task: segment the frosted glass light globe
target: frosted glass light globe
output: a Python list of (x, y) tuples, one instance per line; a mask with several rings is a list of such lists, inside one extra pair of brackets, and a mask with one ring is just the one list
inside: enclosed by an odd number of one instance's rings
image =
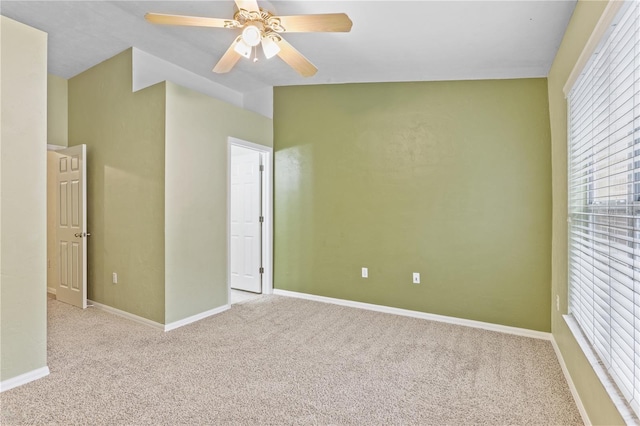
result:
[(252, 25), (248, 25), (243, 29), (242, 34), (242, 38), (244, 42), (248, 45), (252, 47), (257, 46), (260, 42), (262, 38), (261, 31), (256, 26)]

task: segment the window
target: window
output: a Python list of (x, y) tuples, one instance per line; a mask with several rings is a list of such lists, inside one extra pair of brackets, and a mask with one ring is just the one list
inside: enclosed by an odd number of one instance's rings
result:
[(569, 160), (568, 180), (570, 225), (569, 230), (569, 309), (622, 393), (636, 413), (640, 413), (640, 32), (639, 28), (640, 2), (632, 1), (624, 4), (568, 94), (569, 116), (568, 148)]

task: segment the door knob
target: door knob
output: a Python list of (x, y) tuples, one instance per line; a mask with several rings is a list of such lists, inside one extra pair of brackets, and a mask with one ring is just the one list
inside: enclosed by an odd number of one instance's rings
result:
[(84, 236), (88, 237), (92, 235), (88, 232), (87, 232), (83, 234), (85, 235)]
[(82, 237), (82, 234), (80, 233), (75, 233), (74, 236), (80, 238)]

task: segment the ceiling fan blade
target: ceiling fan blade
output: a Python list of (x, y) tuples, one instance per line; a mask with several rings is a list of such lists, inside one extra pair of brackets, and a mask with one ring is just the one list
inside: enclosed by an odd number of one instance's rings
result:
[(281, 37), (278, 38), (280, 39), (276, 41), (281, 50), (277, 54), (280, 58), (300, 74), (304, 77), (314, 76), (318, 69), (306, 58), (299, 52), (294, 47)]
[(333, 13), (331, 14), (301, 15), (291, 16), (275, 16), (274, 18), (279, 20), (284, 32), (349, 32), (352, 27), (352, 22), (346, 13)]
[(238, 61), (242, 57), (234, 49), (236, 45), (241, 41), (241, 36), (238, 36), (218, 62), (213, 69), (213, 72), (218, 73), (226, 73), (230, 71)]
[(235, 28), (240, 27), (240, 24), (236, 21), (232, 19), (226, 19), (190, 16), (153, 13), (145, 13), (145, 19), (151, 23), (157, 24), (193, 26), (204, 27), (229, 28)]
[(253, 11), (260, 12), (260, 9), (256, 0), (235, 0), (236, 6), (237, 4), (238, 9), (243, 9), (249, 11)]

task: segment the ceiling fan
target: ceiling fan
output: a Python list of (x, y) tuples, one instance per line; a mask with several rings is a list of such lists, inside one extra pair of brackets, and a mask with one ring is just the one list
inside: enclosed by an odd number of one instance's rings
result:
[(146, 13), (145, 19), (154, 24), (177, 25), (221, 28), (242, 30), (228, 49), (212, 70), (217, 73), (224, 73), (229, 72), (241, 57), (250, 58), (253, 51), (255, 62), (257, 45), (261, 44), (264, 55), (268, 59), (277, 55), (303, 77), (313, 76), (318, 70), (315, 66), (282, 37), (281, 33), (292, 32), (350, 32), (353, 23), (345, 13), (338, 13), (309, 15), (275, 16), (270, 12), (259, 8), (257, 0), (234, 0), (238, 9), (232, 19), (226, 19), (152, 13)]

